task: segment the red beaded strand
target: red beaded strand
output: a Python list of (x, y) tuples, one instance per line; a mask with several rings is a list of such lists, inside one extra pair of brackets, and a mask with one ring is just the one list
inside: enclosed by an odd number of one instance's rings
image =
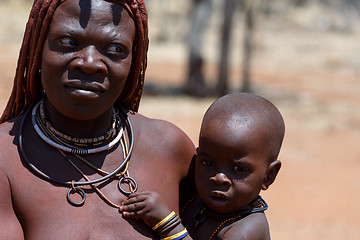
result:
[(215, 236), (225, 223), (228, 223), (226, 222), (237, 220), (239, 217), (240, 219), (242, 215), (241, 214), (234, 217), (227, 219), (220, 224), (213, 232), (210, 237), (209, 240), (213, 239), (214, 235)]

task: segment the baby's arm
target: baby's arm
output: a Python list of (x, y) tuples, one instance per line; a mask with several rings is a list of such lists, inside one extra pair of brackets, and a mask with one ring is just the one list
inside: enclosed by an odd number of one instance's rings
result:
[(159, 195), (155, 192), (146, 191), (148, 192), (139, 192), (133, 193), (129, 195), (127, 200), (122, 203), (120, 210), (125, 218), (126, 217), (136, 219), (141, 219), (150, 227), (154, 226), (168, 215), (170, 214), (170, 211), (165, 204)]
[(120, 210), (125, 218), (126, 217), (136, 219), (141, 219), (158, 234), (161, 239), (165, 239), (170, 236), (178, 235), (184, 237), (180, 239), (191, 240), (186, 230), (181, 223), (179, 217), (173, 212), (171, 212), (161, 198), (160, 195), (155, 192), (146, 191), (148, 192), (138, 192), (130, 194), (127, 200), (122, 203)]
[(264, 213), (255, 213), (249, 215), (241, 220), (236, 222), (230, 226), (224, 234), (218, 239), (229, 240), (270, 240), (270, 236), (268, 223), (266, 217)]

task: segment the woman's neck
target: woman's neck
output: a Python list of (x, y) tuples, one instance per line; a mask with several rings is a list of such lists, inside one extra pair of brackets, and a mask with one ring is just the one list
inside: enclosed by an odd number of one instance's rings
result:
[(59, 131), (65, 134), (73, 137), (82, 138), (86, 138), (97, 137), (103, 134), (108, 131), (111, 126), (112, 122), (113, 111), (114, 111), (112, 107), (107, 110), (101, 115), (95, 118), (86, 120), (76, 120), (69, 118), (61, 113), (47, 101), (45, 101), (44, 109), (46, 116), (53, 127)]

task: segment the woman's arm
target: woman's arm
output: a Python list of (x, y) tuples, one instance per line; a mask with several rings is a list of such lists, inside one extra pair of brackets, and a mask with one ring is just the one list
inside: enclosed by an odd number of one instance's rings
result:
[(19, 221), (14, 211), (12, 202), (11, 189), (9, 181), (5, 173), (0, 169), (0, 239), (13, 240), (20, 240), (24, 239), (24, 235), (23, 230)]

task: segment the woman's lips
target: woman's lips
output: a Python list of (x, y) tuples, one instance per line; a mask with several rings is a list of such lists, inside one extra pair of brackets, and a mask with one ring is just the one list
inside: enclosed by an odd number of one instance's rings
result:
[(75, 82), (71, 82), (63, 85), (67, 88), (71, 93), (76, 95), (79, 96), (91, 97), (95, 97), (99, 95), (106, 90), (103, 87), (96, 83), (87, 83)]

